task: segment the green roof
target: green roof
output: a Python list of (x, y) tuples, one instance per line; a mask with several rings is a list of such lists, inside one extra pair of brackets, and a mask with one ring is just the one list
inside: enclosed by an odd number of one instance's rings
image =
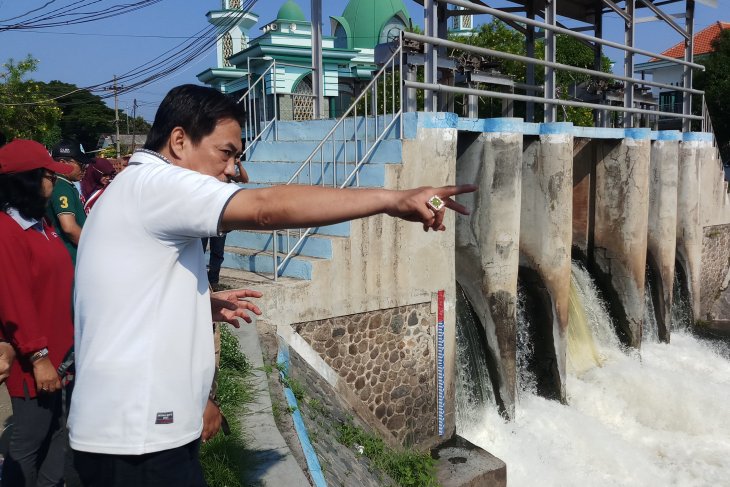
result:
[(393, 17), (399, 17), (407, 26), (410, 20), (410, 16), (402, 0), (350, 0), (342, 15), (337, 17), (331, 17), (337, 22), (342, 25), (348, 36), (348, 48), (374, 48), (379, 42), (380, 34), (386, 23)]
[(292, 0), (287, 0), (282, 6), (279, 10), (277, 16), (277, 20), (282, 20), (297, 21), (306, 22), (306, 18), (303, 12), (299, 6)]

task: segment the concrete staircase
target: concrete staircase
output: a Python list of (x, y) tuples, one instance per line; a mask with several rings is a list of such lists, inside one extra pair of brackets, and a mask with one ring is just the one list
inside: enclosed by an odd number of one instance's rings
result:
[[(337, 120), (319, 120), (302, 122), (279, 122), (277, 141), (272, 128), (251, 148), (249, 159), (243, 163), (251, 182), (241, 186), (247, 189), (261, 188), (277, 184), (284, 184), (293, 176), (300, 166), (336, 124)], [(299, 174), (295, 183), (333, 186), (335, 182), (340, 186), (354, 166), (357, 154), (362, 155), (372, 146), (378, 124), (381, 130), (391, 120), (389, 115), (387, 119), (370, 117), (346, 120), (344, 129), (340, 125), (336, 132), (338, 141), (325, 143), (321, 152), (316, 155), (311, 165)], [(273, 249), (277, 249), (279, 263), (299, 238), (299, 231), (279, 232), (275, 243), (271, 232), (249, 231), (236, 231), (229, 234), (226, 241), (226, 252), (221, 275), (223, 279), (250, 280), (244, 273), (252, 273), (272, 278), (274, 270)], [(315, 228), (286, 264), (280, 277), (311, 280), (316, 267), (333, 256), (333, 245), (339, 240), (347, 239), (350, 234), (350, 222)], [(386, 166), (390, 164), (400, 164), (402, 160), (402, 146), (399, 123), (396, 123), (372, 152), (359, 172), (359, 187), (383, 187), (386, 179)], [(415, 137), (414, 129), (403, 136)], [(349, 135), (345, 141), (343, 134)]]

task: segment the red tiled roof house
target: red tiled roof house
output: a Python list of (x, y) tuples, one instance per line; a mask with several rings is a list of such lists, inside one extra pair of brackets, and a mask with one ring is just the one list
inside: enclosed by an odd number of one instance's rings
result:
[[(653, 81), (676, 86), (682, 86), (683, 66), (655, 58), (651, 58), (648, 62), (636, 64), (635, 69), (636, 74), (650, 75)], [(716, 21), (700, 31), (694, 34), (693, 56), (695, 61), (700, 60), (712, 51), (712, 43), (724, 29), (730, 29), (730, 22), (724, 22)], [(667, 112), (682, 112), (682, 92), (656, 88), (652, 88), (653, 95), (659, 99), (659, 110)], [(662, 52), (663, 55), (680, 59), (684, 58), (684, 41), (682, 41)]]

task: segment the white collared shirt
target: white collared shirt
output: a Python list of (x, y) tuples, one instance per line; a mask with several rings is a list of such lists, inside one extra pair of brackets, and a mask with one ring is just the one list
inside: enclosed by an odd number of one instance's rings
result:
[(214, 361), (211, 307), (204, 256), (199, 238), (217, 236), (221, 216), (229, 200), (240, 188), (194, 171), (169, 164), (155, 154), (136, 152), (131, 159), (129, 167), (108, 187), (85, 223), (78, 249), (76, 274), (75, 335), (76, 380), (68, 424), (72, 449), (107, 454), (137, 455), (176, 448), (199, 438), (202, 430), (202, 416), (213, 379)]
[(32, 219), (28, 219), (23, 216), (16, 208), (12, 207), (8, 207), (6, 212), (24, 231), (32, 228), (37, 231), (45, 235), (45, 233), (42, 220)]

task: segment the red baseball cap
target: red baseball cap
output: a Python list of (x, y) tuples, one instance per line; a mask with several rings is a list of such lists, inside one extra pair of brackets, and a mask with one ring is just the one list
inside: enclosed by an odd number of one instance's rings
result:
[(7, 173), (17, 173), (29, 171), (40, 168), (45, 168), (55, 173), (68, 174), (74, 170), (71, 165), (54, 161), (44, 146), (37, 142), (30, 140), (23, 140), (19, 139), (11, 142), (0, 148), (0, 174)]

